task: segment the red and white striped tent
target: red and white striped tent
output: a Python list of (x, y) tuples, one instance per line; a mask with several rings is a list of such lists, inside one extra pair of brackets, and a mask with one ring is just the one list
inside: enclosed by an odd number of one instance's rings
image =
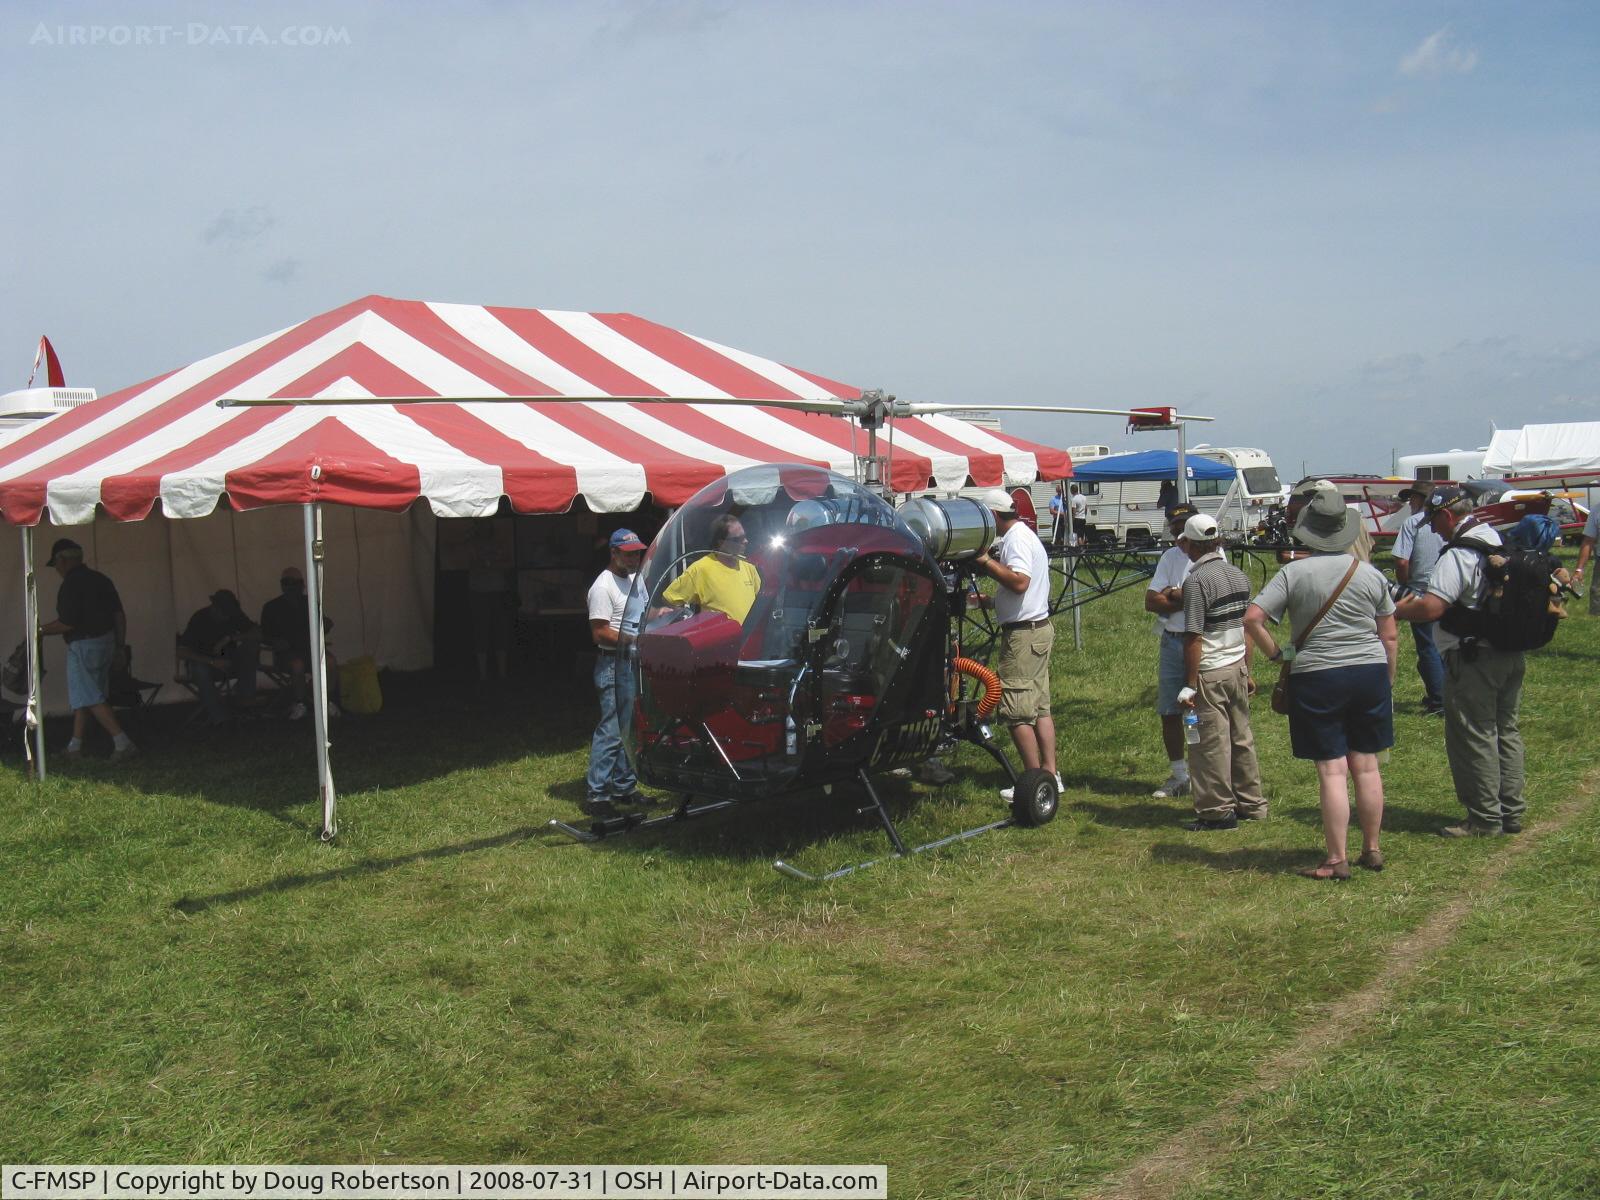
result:
[[(730, 470), (756, 462), (809, 461), (849, 473), (866, 437), (840, 417), (764, 407), (596, 403), (246, 408), (218, 408), (221, 397), (580, 396), (734, 397), (758, 400), (855, 398), (860, 389), (632, 316), (410, 301), (371, 296), (87, 404), (0, 446), (0, 515), (11, 524), (83, 525), (101, 512), (118, 521), (139, 521), (159, 506), (166, 518), (207, 517), (224, 498), (235, 511), (316, 501), (396, 512), (423, 498), (437, 517), (492, 516), (504, 495), (520, 513), (564, 512), (579, 495), (596, 512), (631, 511), (647, 499), (671, 507)], [(895, 420), (889, 481), (896, 491), (1026, 484), (1070, 475), (1068, 455), (944, 416)]]
[[(233, 590), (252, 613), (273, 593), (282, 566), (305, 561), (303, 516), (316, 501), (330, 563), (322, 587), (341, 656), (372, 655), (380, 665), (412, 670), (432, 664), (436, 520), (493, 515), (503, 495), (520, 514), (564, 513), (579, 496), (592, 512), (630, 511), (648, 500), (672, 507), (724, 473), (755, 462), (803, 461), (850, 473), (866, 435), (841, 417), (765, 407), (617, 402), (370, 404), (330, 407), (218, 407), (222, 397), (641, 396), (766, 399), (856, 397), (857, 388), (631, 316), (406, 301), (372, 296), (98, 399), (0, 442), (0, 517), (15, 525), (61, 525), (120, 586), (140, 675), (166, 678), (174, 631), (219, 587)], [(1070, 474), (1068, 455), (947, 417), (896, 419), (888, 479), (897, 491), (1025, 484)], [(61, 712), (65, 701), (60, 641), (47, 639), (44, 704)], [(0, 589), (0, 628), (24, 628), (24, 600), (16, 590)], [(21, 544), (0, 538), (0, 576), (19, 578)], [(54, 534), (41, 528), (34, 542), (34, 567), (42, 567)], [(39, 575), (44, 620), (53, 612), (54, 577)]]

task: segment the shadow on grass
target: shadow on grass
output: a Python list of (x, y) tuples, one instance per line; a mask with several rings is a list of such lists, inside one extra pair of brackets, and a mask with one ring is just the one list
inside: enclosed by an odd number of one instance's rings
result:
[[(334, 777), (341, 793), (398, 789), (472, 769), (486, 769), (532, 756), (557, 756), (580, 750), (590, 738), (590, 714), (568, 696), (536, 693), (530, 681), (486, 687), (453, 681), (426, 672), (384, 677), (384, 710), (372, 716), (345, 716), (330, 727)], [(193, 796), (207, 803), (265, 812), (300, 828), (303, 823), (283, 816), (281, 811), (316, 800), (315, 731), (311, 720), (241, 719), (215, 729), (192, 728), (193, 703), (138, 710), (125, 716), (126, 724), (142, 754), (130, 763), (113, 767), (100, 756), (105, 749), (91, 744), (87, 759), (61, 770), (61, 754), (69, 724), (65, 718), (49, 721), (50, 770), (74, 777), (114, 779), (137, 792)]]
[(1179, 843), (1153, 845), (1150, 853), (1155, 862), (1198, 865), (1222, 872), (1251, 872), (1263, 874), (1287, 874), (1311, 864), (1315, 852), (1302, 849), (1243, 847), (1232, 849), (1216, 849)]
[(1104, 804), (1091, 801), (1075, 801), (1072, 806), (1074, 810), (1091, 816), (1097, 824), (1120, 828), (1135, 829), (1174, 828), (1183, 821), (1193, 819), (1193, 811), (1184, 798), (1168, 801), (1150, 801), (1134, 804)]
[[(800, 853), (832, 836), (855, 832), (882, 833), (876, 817), (855, 811), (868, 802), (859, 789), (840, 786), (831, 797), (817, 791), (739, 805), (692, 819), (613, 835), (582, 847), (588, 852), (644, 855), (656, 852), (663, 843), (670, 845), (674, 856), (683, 860), (766, 861)], [(269, 895), (373, 875), (414, 864), (441, 860), (538, 839), (549, 839), (552, 845), (579, 845), (545, 823), (517, 827), (496, 835), (404, 854), (371, 859), (323, 871), (286, 875), (249, 886), (202, 896), (183, 896), (173, 902), (173, 909), (191, 915)], [(917, 809), (948, 804), (929, 793), (915, 791), (904, 780), (874, 780), (887, 809), (909, 843), (924, 840), (915, 832)], [(893, 856), (886, 837), (881, 847), (873, 847), (866, 857), (881, 859)], [(563, 812), (560, 816), (579, 828), (588, 828), (587, 819)], [(644, 814), (648, 817), (666, 815), (672, 808), (664, 807)], [(993, 820), (1007, 815), (997, 808)]]
[[(1437, 833), (1442, 827), (1459, 823), (1461, 819), (1459, 811), (1450, 813), (1411, 808), (1386, 802), (1383, 815), (1382, 828), (1384, 832), (1403, 833)], [(1274, 809), (1275, 814), (1281, 813), (1297, 823), (1313, 828), (1321, 829), (1321, 815), (1318, 806)], [(1354, 826), (1354, 815), (1352, 811), (1352, 829)]]
[(190, 915), (202, 913), (212, 908), (234, 904), (266, 895), (370, 875), (415, 863), (450, 858), (469, 853), (510, 845), (549, 833), (545, 826), (523, 826), (497, 835), (397, 856), (374, 859), (324, 871), (284, 876), (247, 887), (198, 897), (182, 896), (171, 905), (175, 910)]

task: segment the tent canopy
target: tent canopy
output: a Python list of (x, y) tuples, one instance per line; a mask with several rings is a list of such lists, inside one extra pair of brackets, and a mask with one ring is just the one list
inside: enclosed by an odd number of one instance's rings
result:
[[(1072, 479), (1081, 482), (1115, 482), (1175, 480), (1178, 472), (1176, 452), (1163, 450), (1153, 450), (1112, 456), (1074, 465)], [(1187, 478), (1194, 480), (1218, 480), (1235, 478), (1235, 469), (1216, 460), (1189, 453), (1186, 457)]]
[(1485, 473), (1529, 475), (1600, 472), (1600, 421), (1526, 425), (1519, 431), (1497, 431), (1485, 460)]
[[(842, 417), (749, 406), (599, 402), (218, 408), (221, 397), (546, 395), (854, 399), (860, 389), (625, 314), (486, 307), (368, 297), (84, 405), (0, 446), (0, 515), (9, 523), (86, 524), (100, 507), (118, 521), (142, 520), (158, 505), (171, 518), (205, 517), (225, 498), (235, 510), (319, 501), (397, 512), (424, 498), (438, 517), (492, 516), (504, 495), (520, 513), (565, 512), (580, 495), (594, 512), (631, 511), (649, 497), (676, 506), (713, 479), (751, 463), (798, 460), (850, 473), (867, 437)], [(889, 482), (896, 491), (1023, 485), (1070, 474), (1068, 454), (936, 414), (894, 421)]]

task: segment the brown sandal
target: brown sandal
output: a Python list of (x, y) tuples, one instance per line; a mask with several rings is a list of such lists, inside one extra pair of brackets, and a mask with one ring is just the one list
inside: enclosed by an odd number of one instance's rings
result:
[(1348, 881), (1351, 876), (1348, 860), (1342, 860), (1337, 862), (1326, 861), (1317, 866), (1299, 870), (1298, 874), (1304, 877), (1321, 881)]
[(1380, 850), (1364, 850), (1357, 859), (1358, 865), (1371, 871), (1377, 872), (1384, 870), (1384, 859)]

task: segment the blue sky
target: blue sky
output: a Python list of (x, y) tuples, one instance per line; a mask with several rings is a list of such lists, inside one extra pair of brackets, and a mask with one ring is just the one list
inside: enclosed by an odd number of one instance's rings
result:
[[(110, 391), (369, 293), (466, 302), (631, 312), (855, 383), (931, 401), (1178, 405), (1221, 418), (1194, 440), (1265, 446), (1285, 474), (1388, 469), (1391, 453), (1483, 444), (1491, 424), (1600, 418), (1600, 7), (1584, 4), (883, 4), (687, 2), (226, 5), (34, 4), (0, 6), (0, 149), (13, 174), (0, 196), (9, 259), (0, 291), (0, 387), (23, 383), (38, 333), (53, 337), (72, 381)], [(1127, 443), (1115, 421), (1038, 415), (1007, 426), (1053, 444)]]

